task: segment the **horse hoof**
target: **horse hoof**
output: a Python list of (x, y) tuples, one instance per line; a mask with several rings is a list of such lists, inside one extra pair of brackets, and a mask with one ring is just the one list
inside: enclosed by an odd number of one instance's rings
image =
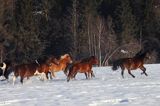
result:
[(148, 76), (148, 74), (144, 74), (147, 76)]

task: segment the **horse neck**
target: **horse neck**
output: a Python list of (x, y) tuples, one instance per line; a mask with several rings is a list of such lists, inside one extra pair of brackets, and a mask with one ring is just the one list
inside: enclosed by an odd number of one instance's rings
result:
[(66, 65), (68, 63), (63, 60), (59, 60), (59, 64), (54, 64), (53, 62), (52, 67), (53, 68), (56, 70), (60, 70), (64, 68)]
[(68, 60), (67, 59), (63, 59), (59, 61), (59, 64), (62, 65), (67, 65), (68, 64)]
[(95, 65), (95, 62), (94, 64), (92, 60), (89, 60), (87, 63), (90, 65)]
[(134, 57), (142, 60), (144, 60), (146, 56), (146, 53), (144, 53), (138, 56), (136, 56)]

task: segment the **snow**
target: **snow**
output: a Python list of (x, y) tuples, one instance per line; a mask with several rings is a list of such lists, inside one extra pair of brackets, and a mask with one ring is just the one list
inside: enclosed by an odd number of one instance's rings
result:
[(160, 64), (153, 64), (151, 65), (144, 65), (147, 69), (148, 77), (141, 75), (141, 71), (139, 69), (131, 72), (137, 77), (134, 80), (125, 70), (124, 76), (125, 78), (123, 79), (120, 74), (120, 69), (117, 71), (112, 71), (110, 67), (105, 67), (93, 68), (96, 78), (86, 80), (84, 74), (77, 74), (76, 79), (69, 82), (66, 81), (66, 76), (61, 72), (56, 74), (57, 77), (51, 80), (45, 81), (40, 81), (36, 76), (29, 79), (30, 80), (24, 80), (23, 86), (17, 78), (15, 85), (12, 85), (12, 76), (10, 76), (9, 82), (5, 81), (0, 81), (0, 106), (57, 106), (153, 106), (160, 106), (160, 68)]

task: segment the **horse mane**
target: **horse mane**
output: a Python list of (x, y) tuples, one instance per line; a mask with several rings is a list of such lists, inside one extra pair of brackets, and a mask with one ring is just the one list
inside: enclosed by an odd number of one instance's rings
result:
[(90, 56), (90, 57), (82, 59), (80, 62), (80, 63), (89, 62), (91, 58), (95, 58), (95, 56)]
[(63, 59), (67, 57), (67, 56), (71, 56), (69, 54), (65, 54), (59, 58)]
[(146, 55), (146, 54), (150, 52), (149, 50), (141, 50), (137, 53), (135, 54), (137, 55), (133, 56), (137, 58), (138, 56), (140, 59), (140, 57), (144, 58)]

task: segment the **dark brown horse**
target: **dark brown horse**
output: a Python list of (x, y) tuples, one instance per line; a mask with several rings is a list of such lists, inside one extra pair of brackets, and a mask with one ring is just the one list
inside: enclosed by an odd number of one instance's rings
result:
[(48, 78), (49, 68), (49, 67), (51, 63), (55, 63), (56, 65), (56, 60), (53, 56), (48, 58), (44, 61), (43, 62), (39, 62), (35, 61), (35, 62), (16, 65), (14, 68), (14, 72), (13, 83), (14, 84), (17, 77), (20, 76), (20, 82), (23, 83), (23, 79), (25, 78), (29, 79), (29, 77), (39, 74), (41, 75), (42, 74), (44, 75), (44, 79), (47, 79)]
[(78, 72), (81, 73), (85, 73), (86, 79), (90, 78), (90, 74), (91, 76), (93, 72), (92, 67), (92, 65), (97, 65), (98, 63), (98, 61), (96, 57), (94, 56), (92, 56), (88, 58), (83, 60), (84, 61), (79, 61), (73, 64), (69, 70), (69, 73), (67, 77), (67, 81), (68, 81), (73, 78), (75, 78), (75, 77)]
[(133, 58), (122, 58), (115, 61), (113, 63), (112, 69), (115, 70), (117, 70), (120, 66), (122, 71), (121, 70), (121, 74), (124, 79), (124, 70), (127, 69), (129, 74), (134, 78), (136, 77), (131, 73), (131, 70), (135, 70), (139, 68), (142, 70), (142, 74), (145, 74), (147, 77), (148, 75), (146, 72), (146, 68), (144, 67), (144, 63), (145, 59), (149, 59), (150, 58), (150, 54), (151, 52), (147, 50), (148, 51), (142, 51), (142, 50), (136, 54)]

